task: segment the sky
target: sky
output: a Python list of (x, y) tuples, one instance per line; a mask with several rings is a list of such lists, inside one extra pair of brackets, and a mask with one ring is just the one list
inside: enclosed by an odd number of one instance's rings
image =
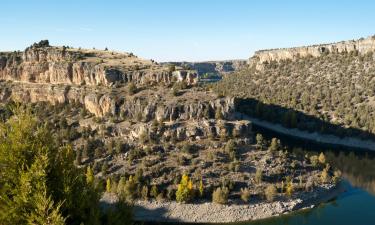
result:
[(349, 1), (341, 0), (224, 0), (83, 0), (0, 0), (0, 51), (22, 50), (33, 43), (43, 39), (48, 39), (51, 45), (104, 49), (131, 52), (143, 58), (152, 59), (159, 61), (202, 61), (211, 60), (248, 59), (256, 50), (274, 48), (299, 46), (355, 39), (375, 35), (375, 1), (355, 0)]

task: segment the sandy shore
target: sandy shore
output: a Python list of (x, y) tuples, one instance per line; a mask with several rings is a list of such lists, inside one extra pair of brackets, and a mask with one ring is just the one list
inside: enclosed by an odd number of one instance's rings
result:
[(233, 202), (227, 205), (221, 205), (209, 202), (188, 204), (182, 204), (175, 202), (138, 201), (134, 202), (134, 219), (138, 221), (178, 222), (195, 223), (221, 223), (247, 221), (267, 218), (289, 213), (301, 209), (312, 208), (317, 204), (331, 200), (344, 191), (340, 184), (339, 186), (326, 185), (318, 188), (315, 191), (301, 194), (290, 199), (277, 200), (273, 202), (252, 202), (245, 204), (238, 202)]

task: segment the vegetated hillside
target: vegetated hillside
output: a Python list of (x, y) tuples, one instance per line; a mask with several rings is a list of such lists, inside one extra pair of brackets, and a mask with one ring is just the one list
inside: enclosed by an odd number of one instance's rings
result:
[(122, 196), (127, 200), (155, 198), (161, 200), (165, 199), (186, 202), (201, 198), (206, 200), (211, 199), (214, 190), (218, 190), (219, 203), (226, 203), (228, 199), (239, 199), (239, 193), (262, 200), (267, 186), (272, 189), (271, 197), (297, 197), (313, 190), (321, 191), (333, 186), (339, 180), (339, 173), (325, 163), (324, 155), (319, 163), (318, 156), (306, 157), (298, 157), (288, 152), (277, 139), (265, 140), (258, 134), (256, 143), (250, 122), (237, 117), (237, 107), (235, 99), (228, 97), (223, 98), (196, 83), (196, 72), (175, 66), (165, 66), (139, 59), (131, 54), (94, 50), (87, 50), (49, 46), (48, 41), (35, 44), (23, 52), (1, 54), (0, 79), (0, 100), (4, 105), (1, 115), (6, 122), (12, 113), (8, 106), (16, 103), (29, 106), (40, 120), (44, 122), (60, 144), (72, 145), (75, 152), (75, 163), (77, 167), (90, 167), (98, 179), (106, 182), (105, 187), (107, 194)]
[(185, 68), (189, 68), (197, 71), (198, 75), (201, 76), (207, 75), (216, 76), (222, 76), (241, 69), (247, 66), (247, 61), (245, 60), (227, 60), (225, 61), (216, 61), (194, 62), (172, 62), (162, 63), (165, 64), (170, 65), (170, 64), (178, 66)]
[[(325, 133), (333, 133), (340, 136), (347, 135), (358, 135), (364, 138), (372, 137), (375, 132), (375, 119), (374, 115), (375, 99), (375, 55), (372, 49), (362, 53), (355, 49), (355, 44), (353, 51), (331, 52), (327, 50), (316, 57), (309, 55), (302, 57), (297, 54), (295, 58), (289, 59), (288, 49), (283, 50), (288, 59), (279, 58), (275, 61), (265, 61), (261, 63), (257, 62), (257, 55), (253, 57), (253, 66), (227, 77), (213, 87), (216, 92), (222, 95), (237, 97), (244, 99), (253, 99), (243, 103), (242, 110), (254, 116), (281, 123), (288, 127), (296, 127), (304, 130), (317, 131)], [(272, 56), (272, 51), (268, 54)]]

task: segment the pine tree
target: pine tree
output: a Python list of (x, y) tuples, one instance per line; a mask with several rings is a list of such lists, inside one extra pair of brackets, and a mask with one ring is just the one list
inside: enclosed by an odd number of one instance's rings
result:
[(67, 146), (58, 146), (58, 142), (53, 137), (45, 126), (38, 124), (37, 120), (29, 111), (18, 108), (14, 112), (15, 116), (11, 117), (7, 122), (0, 124), (0, 178), (0, 224), (54, 224), (61, 225), (65, 223), (70, 224), (73, 220), (75, 225), (77, 223), (91, 224), (95, 225), (99, 224), (99, 200), (100, 194), (95, 187), (87, 185), (84, 173), (74, 165), (75, 154), (71, 147)]

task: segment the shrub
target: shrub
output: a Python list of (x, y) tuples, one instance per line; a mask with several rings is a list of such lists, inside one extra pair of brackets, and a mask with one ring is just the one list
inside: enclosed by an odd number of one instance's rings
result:
[(204, 186), (202, 177), (200, 178), (199, 189), (199, 193), (200, 197), (203, 197), (204, 195)]
[(330, 177), (328, 171), (329, 170), (323, 169), (321, 173), (321, 182), (323, 183), (327, 183), (330, 179)]
[(111, 192), (111, 188), (112, 190), (111, 186), (111, 182), (110, 178), (107, 178), (106, 183), (106, 191), (107, 193)]
[(137, 185), (135, 181), (131, 175), (128, 180), (129, 181), (126, 181), (124, 188), (124, 194), (126, 199), (131, 201), (135, 199), (137, 195)]
[(257, 183), (261, 183), (263, 178), (263, 171), (261, 169), (257, 169), (256, 171), (255, 178), (255, 182)]
[(318, 166), (318, 162), (319, 162), (318, 156), (315, 155), (310, 157), (310, 162), (313, 167), (317, 167)]
[(251, 194), (249, 188), (241, 188), (241, 198), (245, 203), (249, 202), (249, 201)]
[(258, 133), (256, 136), (256, 144), (259, 149), (262, 150), (264, 149), (264, 139), (262, 134)]
[(221, 108), (217, 108), (215, 112), (215, 119), (218, 120), (222, 120), (223, 119), (223, 115), (221, 111)]
[(276, 151), (280, 149), (281, 145), (280, 140), (276, 138), (272, 138), (271, 143), (269, 147), (269, 150), (272, 151)]
[(212, 201), (215, 203), (222, 204), (226, 204), (228, 201), (229, 193), (229, 189), (226, 187), (219, 187), (213, 192), (212, 197)]
[(290, 181), (287, 183), (286, 190), (286, 195), (289, 197), (291, 197), (294, 191), (294, 187), (292, 181)]
[(342, 175), (340, 170), (336, 170), (335, 169), (334, 174), (332, 178), (332, 180), (336, 185), (340, 180)]
[(318, 159), (321, 164), (325, 164), (326, 160), (325, 156), (323, 152), (321, 152)]
[(268, 186), (267, 187), (265, 190), (265, 196), (268, 202), (269, 200), (270, 202), (273, 201), (276, 195), (277, 191), (276, 187), (272, 184)]
[(159, 191), (156, 185), (153, 185), (150, 192), (150, 196), (156, 199), (159, 193)]
[(128, 92), (131, 94), (135, 94), (137, 92), (137, 88), (135, 84), (132, 82), (130, 84), (129, 82), (128, 88)]
[(141, 194), (141, 198), (144, 200), (148, 200), (148, 194), (149, 190), (147, 186), (146, 185), (142, 187)]

